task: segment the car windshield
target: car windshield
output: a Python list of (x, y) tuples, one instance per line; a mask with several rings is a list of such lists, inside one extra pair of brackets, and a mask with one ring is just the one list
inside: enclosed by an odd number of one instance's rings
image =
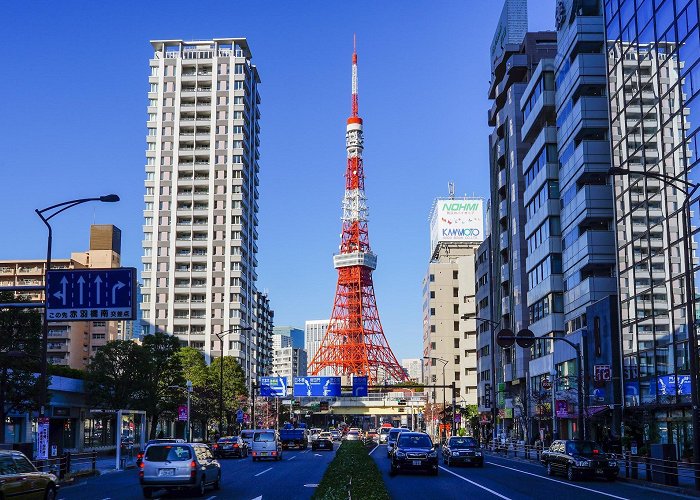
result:
[(236, 442), (236, 438), (228, 437), (224, 438), (220, 438), (218, 441), (218, 443), (227, 443)]
[(190, 448), (186, 446), (179, 446), (177, 445), (169, 446), (151, 445), (146, 450), (144, 459), (153, 462), (178, 461), (190, 460), (192, 456), (191, 455)]
[(566, 445), (566, 450), (567, 454), (578, 455), (587, 457), (591, 457), (595, 454), (600, 453), (600, 449), (594, 442), (590, 441), (568, 441)]
[(244, 431), (240, 433), (241, 438), (248, 439), (252, 438), (254, 433), (251, 431)]
[(271, 442), (275, 441), (275, 436), (273, 432), (259, 432), (254, 434), (254, 439), (252, 439), (256, 442)]
[(450, 438), (448, 446), (451, 448), (463, 449), (464, 448), (476, 447), (477, 445), (476, 441), (472, 438), (462, 437), (458, 437), (456, 438)]
[(391, 440), (395, 440), (399, 437), (398, 436), (402, 431), (403, 430), (395, 429), (397, 430), (392, 429), (389, 433), (388, 439)]
[(391, 429), (389, 428), (381, 428), (380, 430), (380, 434), (387, 434), (389, 433)]
[(351, 431), (347, 434), (352, 435), (358, 435), (358, 432), (356, 431)]
[(409, 434), (400, 436), (397, 443), (399, 447), (420, 448), (432, 448), (432, 443), (430, 439), (427, 435), (411, 435)]

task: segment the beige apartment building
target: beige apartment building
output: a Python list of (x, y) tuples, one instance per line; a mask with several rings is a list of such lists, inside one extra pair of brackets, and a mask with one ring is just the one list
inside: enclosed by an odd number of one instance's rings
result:
[[(129, 338), (132, 328), (128, 321), (96, 321), (92, 322), (72, 322), (50, 323), (48, 334), (48, 363), (79, 369), (84, 369), (93, 354), (110, 340)], [(70, 259), (53, 259), (51, 269), (113, 268), (120, 266), (121, 230), (114, 225), (92, 225), (90, 229), (90, 243), (88, 251), (72, 253)], [(45, 262), (42, 258), (33, 260), (0, 260), (0, 286), (44, 286)], [(21, 293), (27, 298), (33, 301), (43, 301), (43, 291)]]
[[(455, 399), (458, 406), (477, 404), (477, 338), (475, 314), (475, 257), (478, 243), (468, 242), (439, 242), (423, 283), (423, 379), (425, 384), (451, 385), (455, 381), (456, 389)], [(443, 389), (428, 392), (432, 400), (439, 405), (443, 404)], [(444, 399), (449, 406), (452, 401), (452, 391), (448, 388), (444, 394)]]

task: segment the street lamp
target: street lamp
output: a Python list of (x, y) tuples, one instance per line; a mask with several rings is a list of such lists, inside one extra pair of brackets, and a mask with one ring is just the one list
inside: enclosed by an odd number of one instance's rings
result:
[(220, 365), (219, 410), (219, 436), (223, 436), (223, 380), (224, 350), (223, 339), (227, 334), (236, 333), (244, 331), (251, 331), (253, 327), (244, 327), (238, 326), (228, 330), (218, 333), (214, 333), (220, 341), (221, 346)]
[(686, 246), (684, 253), (685, 276), (686, 316), (689, 346), (691, 396), (693, 439), (693, 458), (695, 473), (695, 483), (696, 489), (700, 489), (700, 404), (698, 392), (697, 368), (698, 354), (697, 334), (695, 324), (694, 304), (695, 300), (695, 271), (692, 257), (693, 251), (693, 240), (691, 232), (692, 227), (690, 201), (700, 185), (683, 179), (658, 172), (644, 171), (634, 171), (618, 167), (611, 167), (608, 172), (610, 176), (621, 176), (638, 175), (642, 177), (656, 179), (684, 193), (685, 197), (678, 212), (684, 213), (683, 222), (684, 238)]
[(193, 385), (191, 381), (187, 379), (185, 387), (173, 385), (167, 387), (171, 389), (176, 389), (185, 390), (187, 394), (187, 417), (185, 433), (185, 438), (186, 442), (191, 442), (191, 426), (190, 424), (191, 418), (190, 414), (191, 410), (191, 394), (193, 389)]
[(52, 228), (48, 221), (53, 217), (73, 207), (84, 203), (93, 201), (106, 202), (117, 202), (121, 199), (115, 194), (110, 194), (104, 196), (72, 200), (56, 204), (40, 210), (34, 210), (48, 229), (47, 252), (45, 261), (44, 288), (44, 312), (42, 324), (41, 372), (40, 377), (40, 396), (39, 400), (40, 412), (40, 417), (44, 417), (47, 400), (47, 356), (48, 334), (47, 307), (48, 288), (47, 284), (48, 274), (51, 264), (52, 236)]
[[(443, 432), (445, 432), (446, 414), (446, 400), (445, 396), (446, 390), (445, 373), (445, 369), (448, 363), (449, 362), (441, 358), (433, 357), (425, 357), (422, 359), (431, 359), (439, 361), (443, 363), (442, 372), (443, 370), (443, 388), (442, 386), (443, 394), (443, 415), (442, 420), (443, 428)], [(453, 410), (454, 412), (454, 407)]]

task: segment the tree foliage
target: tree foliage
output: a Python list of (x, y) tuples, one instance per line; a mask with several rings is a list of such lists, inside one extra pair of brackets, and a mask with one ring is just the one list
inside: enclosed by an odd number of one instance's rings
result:
[(143, 354), (143, 348), (134, 342), (126, 340), (115, 340), (109, 342), (95, 353), (88, 365), (86, 375), (86, 386), (88, 403), (94, 407), (109, 409), (138, 409), (138, 394), (141, 384), (141, 369), (146, 360)]
[(41, 340), (41, 331), (42, 323), (40, 314), (34, 309), (10, 308), (2, 308), (2, 302), (21, 302), (10, 293), (0, 293), (0, 443), (4, 441), (5, 426), (2, 424), (10, 412), (21, 412), (38, 409), (36, 405), (40, 391), (40, 380), (38, 374), (40, 370)]

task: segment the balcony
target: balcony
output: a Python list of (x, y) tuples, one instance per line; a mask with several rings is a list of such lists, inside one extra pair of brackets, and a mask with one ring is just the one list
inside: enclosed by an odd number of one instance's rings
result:
[(501, 266), (500, 271), (500, 282), (503, 283), (508, 282), (510, 278), (510, 268), (508, 263), (506, 263)]
[(509, 204), (508, 200), (502, 200), (499, 204), (499, 220), (507, 219), (508, 215)]
[(507, 186), (507, 169), (502, 169), (499, 171), (498, 178), (498, 188), (501, 189)]
[(510, 314), (510, 297), (506, 296), (501, 299), (501, 312), (503, 315), (508, 314)]

